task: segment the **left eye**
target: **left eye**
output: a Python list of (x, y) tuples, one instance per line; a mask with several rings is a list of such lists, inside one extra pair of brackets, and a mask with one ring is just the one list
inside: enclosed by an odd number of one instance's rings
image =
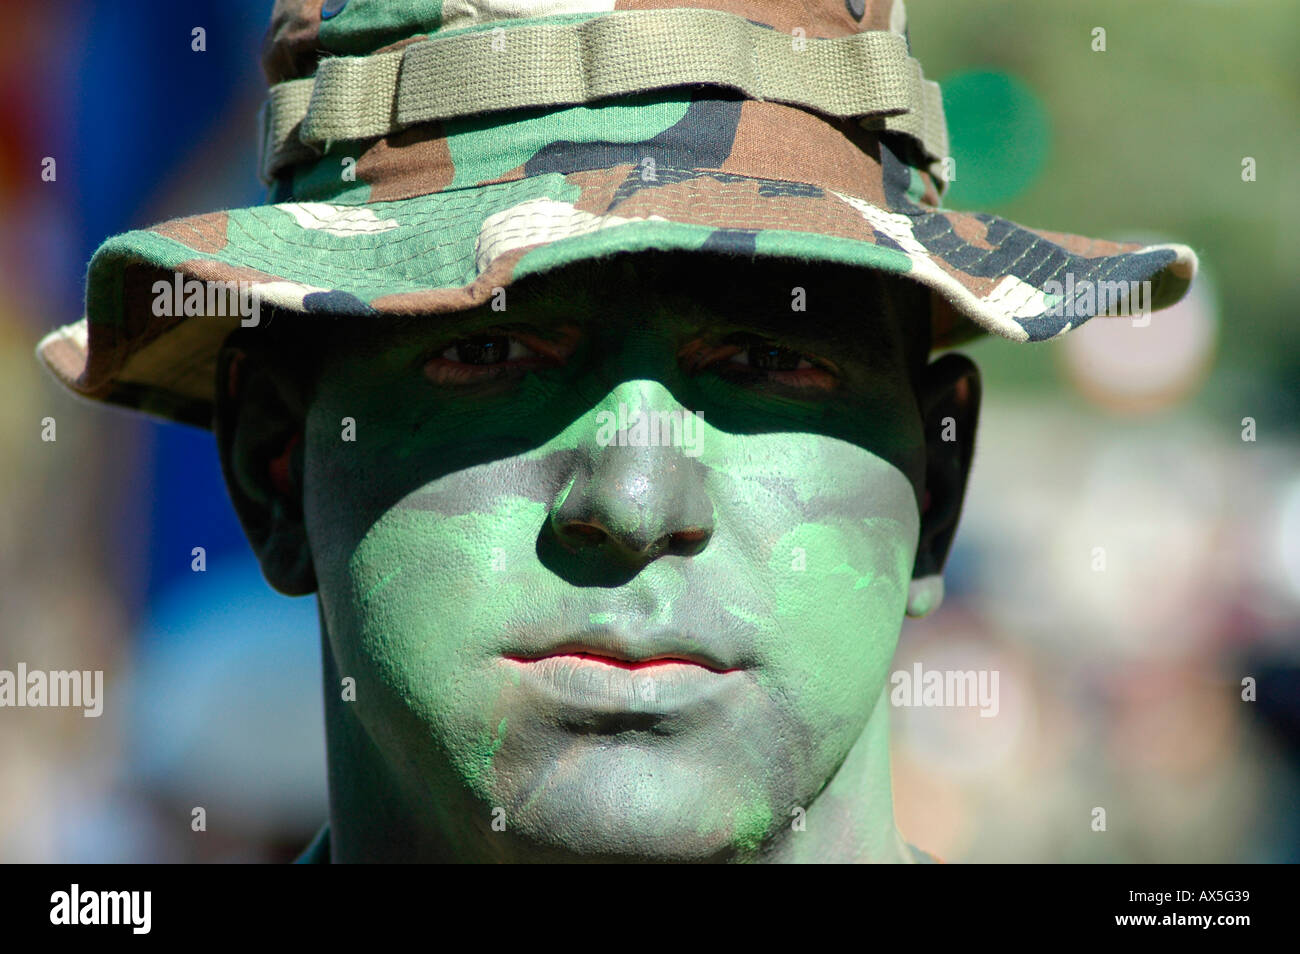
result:
[(833, 391), (839, 384), (839, 371), (832, 363), (816, 356), (785, 347), (776, 341), (749, 333), (734, 333), (716, 344), (709, 344), (703, 339), (696, 339), (679, 352), (679, 359), (690, 374), (710, 369), (734, 382), (751, 388), (764, 389), (770, 386), (809, 393)]
[(765, 371), (793, 371), (814, 368), (813, 364), (800, 352), (772, 345), (756, 343), (735, 353), (727, 363), (737, 364)]
[(466, 365), (478, 366), (498, 364), (508, 361), (521, 360), (540, 356), (516, 337), (505, 335), (480, 335), (456, 341), (441, 354), (442, 359)]

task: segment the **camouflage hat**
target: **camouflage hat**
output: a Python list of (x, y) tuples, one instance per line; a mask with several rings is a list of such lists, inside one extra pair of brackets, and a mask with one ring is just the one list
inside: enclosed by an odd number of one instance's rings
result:
[(1197, 257), (1185, 246), (1109, 242), (1022, 227), (997, 216), (941, 209), (949, 158), (940, 91), (911, 56), (902, 0), (435, 0), (277, 0), (262, 59), (272, 89), (262, 115), (261, 170), (270, 187), (268, 204), (177, 219), (107, 240), (88, 265), (85, 319), (47, 335), (37, 351), (61, 381), (82, 395), (205, 427), (211, 419), (216, 353), (224, 337), (246, 317), (234, 298), (312, 314), (448, 313), (474, 307), (523, 276), (615, 252), (660, 249), (843, 263), (903, 274), (931, 288), (933, 347), (944, 348), (983, 331), (1022, 341), (1049, 339), (1108, 309), (1097, 289), (1147, 282), (1151, 309), (1177, 302), (1195, 273)]

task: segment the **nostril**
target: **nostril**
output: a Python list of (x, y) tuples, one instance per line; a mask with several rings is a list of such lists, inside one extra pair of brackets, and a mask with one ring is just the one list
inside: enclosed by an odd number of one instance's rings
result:
[(704, 549), (709, 539), (710, 533), (704, 529), (693, 528), (686, 530), (678, 531), (669, 535), (667, 551), (673, 555), (686, 556), (696, 555)]
[(571, 523), (561, 527), (560, 534), (563, 541), (573, 547), (595, 546), (603, 543), (608, 535), (598, 527), (587, 524)]

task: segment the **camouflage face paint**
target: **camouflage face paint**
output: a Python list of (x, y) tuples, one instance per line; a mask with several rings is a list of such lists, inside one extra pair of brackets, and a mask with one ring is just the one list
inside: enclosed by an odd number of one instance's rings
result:
[[(355, 678), (355, 703), (328, 691), (334, 851), (341, 857), (551, 858), (746, 860), (900, 857), (889, 794), (887, 708), (880, 704), (904, 609), (918, 538), (923, 435), (895, 317), (879, 312), (854, 322), (817, 307), (779, 335), (781, 364), (796, 352), (821, 358), (808, 381), (762, 366), (771, 346), (745, 344), (774, 333), (757, 311), (701, 305), (699, 296), (636, 290), (612, 273), (606, 282), (515, 300), (506, 314), (479, 313), (458, 328), (406, 323), (329, 350), (307, 421), (304, 510), (319, 586), (330, 678)], [(697, 413), (696, 450), (598, 440), (599, 422), (640, 412)], [(504, 318), (530, 340), (572, 340), (562, 364), (496, 365), (490, 376), (464, 382), (456, 365), (518, 339), (475, 332)], [(547, 653), (563, 649), (691, 659), (635, 669)], [(862, 298), (813, 287), (810, 298), (862, 306)], [(772, 278), (768, 301), (789, 302), (789, 287)], [(345, 416), (356, 421), (356, 441), (339, 439)]]

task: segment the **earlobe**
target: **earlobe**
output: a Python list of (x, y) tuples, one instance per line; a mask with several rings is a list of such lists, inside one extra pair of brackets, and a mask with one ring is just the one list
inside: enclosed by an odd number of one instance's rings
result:
[(943, 596), (942, 573), (960, 515), (973, 455), (981, 392), (978, 369), (967, 357), (950, 352), (925, 368), (918, 386), (918, 398), (926, 439), (926, 468), (920, 531), (912, 584), (909, 589), (908, 614), (921, 617), (937, 608)]
[(216, 411), (214, 429), (227, 488), (246, 535), (269, 583), (286, 595), (306, 595), (317, 588), (305, 526), (301, 494), (303, 461), (302, 444), (305, 410), (297, 382), (274, 369), (254, 353), (229, 344), (218, 354)]
[(906, 613), (908, 617), (921, 618), (936, 610), (942, 603), (944, 592), (943, 577), (936, 574), (910, 580)]

